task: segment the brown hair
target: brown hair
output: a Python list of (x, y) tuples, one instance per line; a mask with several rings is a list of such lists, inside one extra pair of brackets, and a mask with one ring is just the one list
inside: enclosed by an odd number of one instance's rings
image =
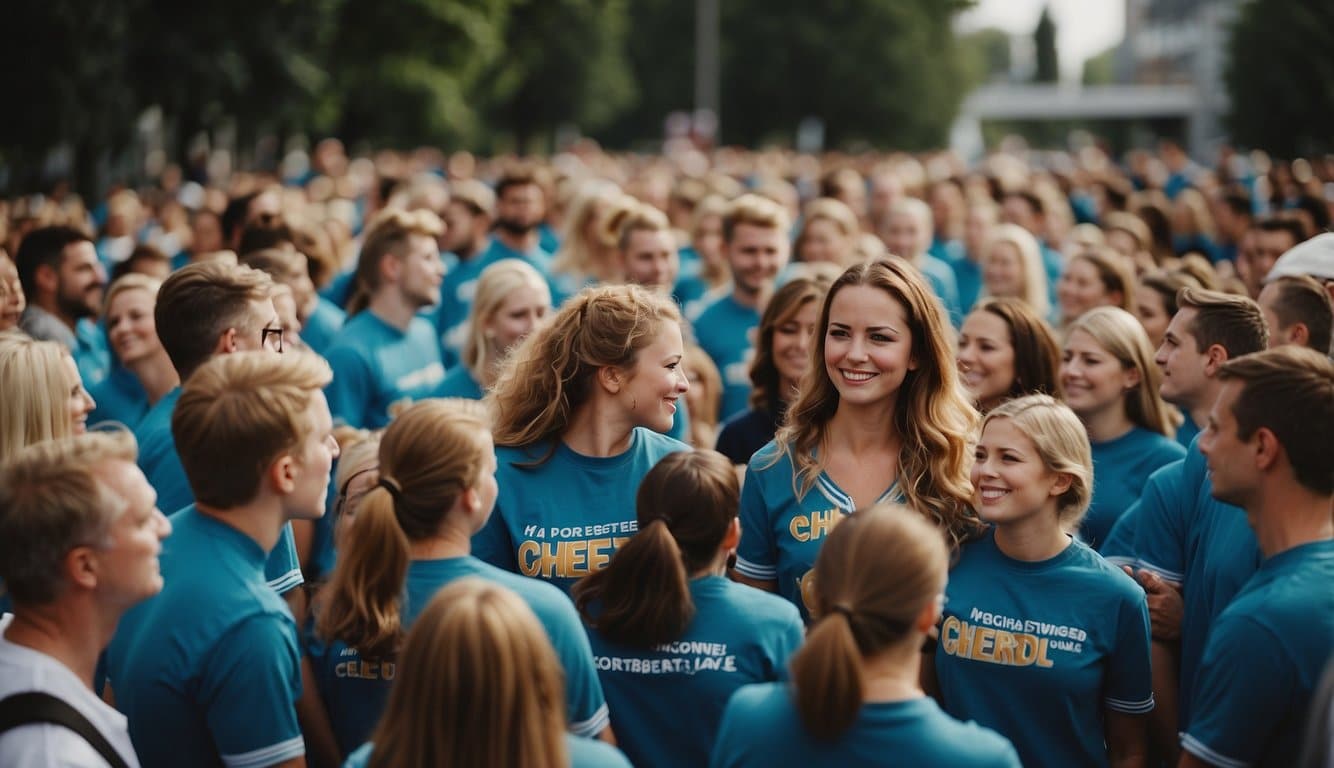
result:
[(949, 556), (941, 534), (912, 509), (894, 504), (882, 504), (851, 514), (828, 535), (816, 560), (810, 600), (817, 618), (791, 662), (794, 698), (803, 726), (817, 739), (831, 742), (852, 726), (862, 705), (865, 688), (863, 660), (893, 646), (917, 641), (920, 635), (912, 625), (927, 605), (944, 591)]
[(1259, 305), (1251, 298), (1186, 286), (1177, 293), (1178, 308), (1196, 308), (1197, 313), (1188, 330), (1201, 353), (1216, 344), (1222, 346), (1232, 358), (1266, 349), (1269, 334)]
[(476, 401), (428, 400), (411, 405), (385, 429), (379, 445), (379, 482), (394, 487), (396, 494), (379, 484), (364, 495), (352, 521), (328, 586), (322, 591), (326, 602), (317, 620), (320, 636), (341, 640), (367, 658), (386, 658), (398, 652), (402, 631), (401, 598), (410, 560), (409, 543), (434, 536), (461, 493), (478, 485), (486, 465), (486, 422), (484, 408)]
[(779, 391), (781, 377), (773, 357), (773, 337), (778, 327), (790, 321), (808, 304), (821, 302), (830, 282), (816, 279), (796, 278), (786, 283), (776, 291), (767, 304), (760, 321), (750, 372), (752, 389), (749, 401), (752, 408), (759, 410), (771, 409), (781, 403), (795, 398), (796, 392), (784, 393)]
[(627, 210), (622, 218), (618, 222), (618, 230), (616, 238), (617, 246), (621, 251), (625, 251), (633, 234), (638, 231), (657, 232), (671, 232), (670, 225), (666, 215), (653, 206), (645, 204), (637, 204)]
[(1135, 279), (1132, 270), (1126, 266), (1121, 255), (1106, 248), (1084, 250), (1071, 257), (1070, 261), (1083, 260), (1093, 266), (1104, 289), (1108, 294), (1120, 292), (1122, 298), (1115, 306), (1133, 314), (1135, 310), (1134, 297)]
[(527, 446), (550, 440), (564, 432), (574, 411), (590, 398), (597, 370), (608, 365), (629, 370), (635, 363), (639, 351), (653, 343), (666, 322), (681, 323), (681, 317), (674, 303), (636, 285), (590, 287), (567, 301), (553, 319), (528, 336), (508, 358), (488, 398), (495, 411), (494, 435), (497, 446)]
[(614, 642), (636, 648), (647, 648), (679, 638), (696, 613), (688, 584), (691, 575), (711, 565), (738, 511), (740, 490), (737, 474), (730, 461), (712, 449), (671, 453), (656, 464), (642, 479), (636, 497), (638, 533), (616, 551), (607, 568), (588, 574), (573, 587), (574, 600), (586, 623)]
[(978, 415), (963, 393), (958, 378), (950, 328), (942, 307), (915, 267), (899, 259), (887, 259), (850, 266), (826, 292), (811, 360), (817, 362), (808, 371), (796, 400), (788, 406), (787, 423), (776, 435), (775, 462), (787, 451), (797, 471), (792, 482), (799, 499), (813, 487), (823, 467), (815, 454), (839, 405), (839, 394), (824, 366), (825, 340), (832, 302), (840, 290), (852, 286), (870, 286), (885, 292), (901, 305), (907, 317), (917, 368), (908, 372), (899, 391), (893, 426), (900, 439), (897, 484), (908, 504), (942, 527), (955, 550), (983, 527), (972, 510), (969, 472), (972, 455), (969, 443)]
[(1004, 399), (1039, 393), (1060, 397), (1059, 370), (1061, 362), (1061, 350), (1050, 327), (1024, 300), (1013, 297), (983, 298), (974, 308), (974, 312), (984, 311), (999, 318), (1007, 327), (1014, 352), (1014, 379)]
[(0, 467), (0, 579), (18, 604), (45, 604), (57, 599), (64, 585), (63, 567), (66, 554), (76, 547), (97, 547), (104, 541), (112, 522), (129, 504), (96, 476), (99, 466), (108, 461), (136, 462), (137, 450), (133, 436), (127, 431), (89, 433), (64, 439), (38, 442), (21, 450)]
[(1331, 327), (1334, 322), (1334, 309), (1331, 305), (1331, 298), (1318, 281), (1308, 275), (1292, 275), (1278, 278), (1270, 283), (1276, 287), (1277, 297), (1273, 310), (1280, 327), (1270, 330), (1270, 336), (1299, 322), (1307, 328), (1308, 334), (1306, 346), (1317, 351), (1328, 353), (1331, 348)]
[(512, 591), (470, 576), (450, 583), (436, 594), (421, 613), (408, 636), (399, 665), (402, 671), (396, 678), (381, 719), (374, 732), (369, 768), (416, 768), (420, 766), (521, 766), (525, 768), (563, 768), (569, 763), (565, 737), (565, 706), (561, 666), (541, 624), (528, 606)]
[(1272, 432), (1282, 446), (1297, 480), (1303, 487), (1322, 495), (1334, 494), (1334, 453), (1329, 450), (1329, 435), (1334, 432), (1334, 362), (1319, 352), (1302, 347), (1286, 346), (1243, 356), (1225, 363), (1219, 371), (1220, 381), (1239, 380), (1244, 384), (1232, 408), (1239, 439), (1248, 440), (1262, 427)]
[(264, 273), (251, 268), (219, 261), (207, 261), (187, 265), (167, 278), (159, 290), (154, 310), (154, 319), (159, 339), (183, 382), (189, 379), (196, 369), (212, 357), (220, 336), (231, 327), (239, 332), (259, 334), (260, 328), (238, 328), (249, 312), (251, 303), (263, 301), (270, 297), (274, 282)]
[(292, 352), (281, 356), (265, 350), (216, 356), (200, 367), (185, 383), (173, 413), (171, 426), (177, 452), (197, 502), (221, 509), (230, 509), (254, 500), (267, 469), (277, 457), (295, 449), (313, 428), (304, 415), (316, 394), (333, 379), (327, 362), (313, 354)]
[(444, 226), (437, 215), (428, 210), (420, 209), (409, 211), (388, 209), (378, 214), (367, 227), (355, 272), (353, 293), (347, 305), (347, 316), (352, 316), (367, 308), (371, 298), (381, 286), (380, 266), (385, 255), (402, 259), (407, 253), (409, 238), (415, 234), (435, 238), (444, 232)]

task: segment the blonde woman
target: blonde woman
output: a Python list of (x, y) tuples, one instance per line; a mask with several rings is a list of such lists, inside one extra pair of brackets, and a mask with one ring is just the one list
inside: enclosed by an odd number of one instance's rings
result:
[(550, 267), (550, 274), (558, 292), (565, 295), (573, 294), (585, 287), (602, 282), (615, 282), (620, 278), (616, 247), (606, 242), (604, 231), (608, 217), (618, 210), (634, 204), (634, 200), (626, 195), (612, 182), (597, 179), (586, 181), (575, 195), (566, 214), (560, 249), (553, 257)]
[(823, 301), (810, 367), (801, 382), (799, 396), (788, 406), (786, 426), (750, 460), (743, 489), (740, 514), (744, 531), (734, 573), (743, 582), (781, 594), (810, 615), (804, 587), (824, 539), (848, 514), (883, 500), (903, 500), (936, 523), (954, 549), (981, 530), (970, 506), (968, 437), (978, 417), (959, 384), (946, 314), (921, 275), (900, 259), (864, 263), (848, 268), (829, 289)]
[(439, 393), (441, 397), (457, 397), (480, 400), (495, 381), (506, 354), (543, 322), (551, 308), (551, 296), (547, 281), (532, 267), (525, 262), (511, 259), (497, 262), (484, 269), (477, 282), (460, 363), (446, 374)]
[(1050, 314), (1047, 279), (1038, 241), (1026, 230), (1015, 224), (1000, 224), (994, 229), (981, 261), (983, 287), (982, 297), (1013, 297), (1025, 301), (1038, 317), (1047, 318)]
[(766, 768), (777, 765), (937, 766), (955, 768), (1017, 768), (1020, 764), (1012, 746), (994, 731), (954, 720), (923, 692), (919, 679), (922, 642), (939, 618), (950, 556), (937, 530), (918, 514), (899, 505), (883, 504), (853, 514), (831, 534), (816, 561), (813, 595), (816, 620), (792, 662), (792, 684), (771, 683), (747, 686), (734, 694), (726, 708), (711, 763), (714, 768)]
[(1102, 307), (1087, 312), (1067, 328), (1059, 379), (1066, 402), (1085, 425), (1092, 448), (1097, 481), (1096, 489), (1079, 532), (1085, 542), (1099, 550), (1117, 520), (1138, 498), (1147, 478), (1158, 468), (1184, 457), (1185, 449), (1173, 439), (1182, 414), (1162, 400), (1159, 390), (1162, 375), (1153, 358), (1155, 353), (1140, 322), (1130, 313), (1115, 307)]
[(179, 377), (157, 335), (154, 311), (160, 282), (148, 276), (132, 273), (115, 280), (107, 291), (103, 314), (107, 337), (112, 352), (113, 364), (107, 378), (93, 388), (93, 397), (99, 405), (90, 418), (90, 422), (115, 421), (131, 428), (135, 427), (151, 406), (180, 384)]
[(1071, 536), (1092, 495), (1094, 469), (1089, 443), (1079, 419), (1069, 408), (1046, 395), (1029, 395), (1003, 404), (986, 415), (971, 474), (977, 513), (992, 527), (987, 535), (965, 546), (952, 570), (932, 668), (946, 712), (995, 729), (1013, 743), (1026, 767), (1144, 765), (1147, 713), (1153, 708), (1148, 611), (1143, 590), (1128, 576)]
[(497, 448), (499, 495), (495, 513), (472, 542), (478, 557), (499, 567), (553, 583), (567, 592), (578, 579), (605, 566), (616, 549), (635, 532), (634, 499), (641, 478), (664, 456), (690, 447), (663, 434), (672, 427), (677, 408), (690, 387), (682, 366), (684, 352), (679, 311), (671, 301), (635, 285), (590, 288), (569, 300), (554, 317), (515, 348), (487, 399), (495, 415), (493, 431)]
[(0, 421), (0, 463), (15, 455), (22, 447), (41, 441), (85, 433), (89, 416), (96, 404), (83, 385), (76, 364), (66, 348), (61, 343), (35, 340), (13, 330), (0, 333)]
[(517, 595), (501, 586), (476, 578), (462, 578), (439, 591), (427, 604), (407, 638), (400, 661), (401, 669), (372, 740), (351, 754), (344, 768), (414, 768), (418, 766), (511, 766), (515, 768), (629, 768), (630, 763), (613, 747), (566, 733), (560, 665), (535, 614)]
[(563, 666), (568, 700), (559, 710), (572, 718), (568, 727), (580, 736), (596, 737), (607, 728), (608, 716), (587, 640), (574, 608), (558, 589), (496, 569), (471, 556), (471, 537), (488, 521), (496, 498), (495, 457), (484, 408), (476, 402), (431, 400), (411, 406), (386, 429), (380, 443), (376, 483), (366, 492), (339, 538), (339, 557), (316, 612), (319, 643), (311, 652), (319, 688), (341, 749), (345, 754), (363, 742), (384, 711), (391, 680), (396, 679), (402, 637), (437, 590), (465, 576), (482, 578), (514, 591), (538, 616)]
[(794, 246), (794, 253), (798, 261), (809, 262), (829, 262), (844, 268), (852, 263), (860, 233), (860, 227), (856, 214), (842, 201), (832, 198), (819, 198), (808, 204)]

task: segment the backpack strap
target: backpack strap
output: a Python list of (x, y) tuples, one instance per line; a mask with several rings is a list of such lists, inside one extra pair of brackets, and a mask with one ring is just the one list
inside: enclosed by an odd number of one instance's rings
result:
[(0, 734), (24, 725), (46, 723), (65, 727), (83, 738), (106, 762), (112, 768), (130, 768), (126, 762), (105, 737), (83, 714), (62, 699), (46, 693), (33, 691), (12, 695), (0, 701)]

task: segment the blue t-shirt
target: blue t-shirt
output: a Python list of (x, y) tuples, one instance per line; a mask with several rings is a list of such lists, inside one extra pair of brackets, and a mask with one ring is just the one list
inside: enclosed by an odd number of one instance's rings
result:
[(746, 410), (751, 390), (749, 371), (754, 352), (754, 335), (760, 321), (759, 310), (739, 304), (729, 292), (707, 306), (693, 322), (693, 329), (699, 345), (709, 356), (720, 372), (723, 385), (720, 418), (727, 419)]
[(89, 392), (96, 404), (95, 408), (88, 418), (88, 424), (94, 425), (104, 422), (113, 421), (121, 424), (132, 430), (147, 413), (149, 406), (147, 395), (137, 377), (128, 369), (118, 364), (113, 364), (107, 376), (99, 384), (88, 387)]
[(1135, 552), (1135, 533), (1141, 506), (1140, 500), (1136, 500), (1125, 513), (1116, 521), (1100, 548), (1099, 552), (1108, 562), (1118, 566), (1138, 567)]
[(683, 271), (673, 290), (672, 295), (681, 308), (682, 315), (693, 324), (707, 307), (730, 292), (730, 285), (725, 284), (716, 288), (710, 286), (701, 274), (687, 274)]
[(751, 685), (739, 690), (727, 705), (709, 765), (713, 768), (807, 768), (853, 766), (913, 766), (923, 768), (1017, 768), (1021, 765), (1013, 747), (999, 734), (970, 722), (962, 723), (945, 714), (933, 700), (925, 697), (904, 701), (863, 703), (851, 727), (833, 743), (818, 741), (808, 734), (793, 701), (794, 692), (782, 683)]
[(90, 318), (83, 318), (76, 322), (75, 339), (76, 343), (70, 351), (84, 385), (88, 388), (98, 385), (107, 377), (112, 364), (112, 357), (104, 330)]
[(947, 263), (929, 254), (923, 254), (915, 266), (927, 280), (933, 292), (940, 300), (953, 326), (957, 328), (962, 325), (963, 311), (961, 306), (954, 268)]
[(598, 674), (613, 714), (612, 725), (618, 744), (636, 766), (696, 766), (706, 764), (724, 708), (732, 694), (743, 685), (786, 679), (786, 662), (804, 639), (804, 628), (798, 612), (786, 600), (717, 576), (705, 576), (689, 582), (696, 613), (680, 639), (652, 648), (634, 648), (612, 643), (594, 628), (588, 630)]
[[(565, 739), (570, 761), (570, 768), (631, 768), (631, 764), (619, 750), (602, 741), (580, 737), (567, 733)], [(373, 750), (373, 745), (367, 742), (351, 754), (343, 764), (342, 768), (368, 768)]]
[(686, 444), (644, 428), (635, 428), (627, 451), (612, 457), (588, 457), (571, 450), (558, 439), (549, 459), (535, 466), (526, 466), (546, 455), (551, 444), (496, 448), (499, 493), (493, 515), (472, 540), (473, 555), (498, 567), (553, 583), (567, 593), (578, 579), (605, 566), (616, 549), (637, 531), (636, 496), (641, 478), (667, 454), (690, 449)]
[[(479, 577), (506, 587), (520, 596), (532, 609), (545, 628), (563, 668), (570, 729), (580, 736), (597, 736), (608, 724), (608, 712), (583, 627), (571, 602), (551, 586), (497, 569), (470, 556), (449, 559), (412, 561), (408, 570), (401, 612), (402, 626), (406, 632), (439, 589), (462, 577)], [(367, 740), (383, 712), (397, 669), (394, 661), (367, 659), (341, 641), (314, 642), (310, 655), (315, 666), (317, 682), (341, 750), (345, 753)]]
[(342, 327), (346, 318), (344, 310), (321, 295), (318, 299), (315, 309), (305, 322), (300, 333), (301, 338), (314, 353), (324, 355), (332, 344), (338, 332)]
[(1135, 581), (1080, 542), (1074, 540), (1057, 556), (1038, 562), (1019, 561), (1005, 555), (996, 544), (993, 531), (965, 546), (950, 575), (935, 662), (943, 706), (947, 713), (994, 729), (1012, 741), (1027, 768), (1108, 765), (1103, 724), (1103, 708), (1131, 714), (1147, 713), (1154, 707), (1150, 674), (1150, 627), (1145, 594)]
[(954, 272), (959, 299), (959, 306), (965, 314), (972, 309), (981, 293), (983, 284), (981, 265), (966, 256), (961, 247), (958, 251), (958, 257), (948, 262)]
[[(737, 550), (735, 571), (752, 580), (776, 580), (778, 593), (796, 605), (805, 620), (811, 615), (803, 595), (803, 587), (816, 559), (823, 540), (845, 516), (855, 511), (855, 501), (824, 472), (819, 474), (813, 487), (799, 499), (794, 488), (796, 471), (789, 451), (779, 454), (775, 443), (771, 442), (754, 455), (747, 468), (740, 501), (741, 540)], [(879, 500), (897, 499), (900, 493), (895, 483), (882, 494)]]
[(1182, 739), (1182, 749), (1208, 762), (1225, 767), (1297, 765), (1312, 694), (1334, 647), (1334, 540), (1323, 540), (1292, 548), (1268, 558), (1221, 615), (1209, 635), (1194, 697), (1194, 711)]
[(1138, 498), (1148, 477), (1159, 468), (1184, 457), (1186, 450), (1173, 440), (1155, 432), (1136, 426), (1124, 435), (1108, 441), (1092, 443), (1093, 475), (1093, 495), (1087, 512), (1080, 525), (1080, 538), (1098, 552), (1115, 523)]
[(406, 403), (435, 395), (445, 375), (438, 340), (429, 323), (420, 317), (413, 318), (406, 332), (385, 322), (368, 309), (348, 319), (325, 354), (335, 375), (325, 391), (335, 422), (358, 428), (378, 429), (387, 425), (391, 418), (390, 409), (400, 403)]
[[(194, 504), (194, 496), (175, 448), (171, 424), (174, 408), (183, 391), (178, 386), (151, 407), (133, 431), (139, 448), (138, 465), (158, 494), (157, 506), (169, 513)], [(279, 541), (267, 557), (264, 574), (269, 586), (281, 595), (301, 585), (304, 581), (290, 523), (283, 527)]]
[(1200, 428), (1196, 425), (1189, 412), (1183, 409), (1182, 414), (1184, 418), (1182, 423), (1177, 430), (1175, 436), (1176, 441), (1184, 447), (1189, 447), (1200, 433)]
[(355, 268), (338, 273), (324, 288), (320, 289), (319, 294), (340, 309), (346, 307), (352, 295), (355, 285)]
[(480, 384), (474, 377), (468, 367), (460, 363), (448, 371), (441, 384), (438, 397), (452, 397), (479, 400), (483, 399), (484, 392)]
[(191, 506), (171, 516), (173, 531), (163, 546), (160, 562), (165, 589), (124, 614), (107, 652), (108, 676), (115, 692), (116, 706), (128, 717), (130, 734), (143, 767), (224, 765), (233, 768), (269, 765), (303, 755), (305, 749), (294, 706), (302, 690), (300, 653), (296, 627), (286, 604), (264, 581), (265, 554), (257, 543), (239, 530), (201, 513)]
[(1138, 566), (1180, 586), (1184, 605), (1181, 629), (1179, 665), (1178, 721), (1181, 726), (1189, 724), (1196, 676), (1210, 630), (1215, 620), (1260, 565), (1261, 555), (1254, 534), (1242, 509), (1213, 499), (1205, 459), (1197, 447), (1198, 437), (1181, 463), (1170, 465), (1152, 476), (1142, 497), (1135, 533), (1135, 554)]

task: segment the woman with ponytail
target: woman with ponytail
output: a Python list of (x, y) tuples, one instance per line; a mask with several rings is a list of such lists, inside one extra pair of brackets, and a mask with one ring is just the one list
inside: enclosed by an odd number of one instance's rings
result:
[(637, 767), (705, 765), (727, 699), (740, 686), (783, 679), (788, 656), (802, 643), (803, 627), (799, 614), (789, 602), (725, 579), (725, 566), (741, 535), (737, 512), (740, 483), (729, 460), (714, 451), (702, 450), (669, 454), (644, 477), (637, 494), (638, 533), (621, 547), (606, 568), (583, 578), (573, 589), (576, 603), (587, 624), (600, 679), (612, 710), (618, 743)]
[(538, 768), (629, 768), (630, 764), (616, 748), (566, 732), (561, 667), (540, 621), (527, 604), (512, 591), (479, 578), (461, 578), (440, 590), (429, 602), (408, 634), (401, 657), (401, 674), (391, 690), (384, 716), (375, 730), (374, 740), (351, 754), (343, 768), (416, 768), (423, 766)]
[(818, 555), (809, 592), (816, 618), (804, 645), (791, 661), (792, 684), (751, 685), (735, 693), (726, 709), (710, 764), (716, 768), (800, 766), (905, 766), (965, 768), (1017, 768), (1020, 764), (1010, 743), (990, 730), (951, 719), (919, 686), (922, 643), (940, 615), (949, 557), (942, 534), (921, 515), (899, 505), (886, 503), (852, 514), (829, 535)]
[(684, 351), (679, 313), (674, 303), (637, 285), (592, 287), (569, 299), (552, 319), (528, 336), (510, 355), (487, 401), (493, 409), (500, 493), (495, 514), (472, 542), (478, 557), (498, 567), (549, 582), (568, 592), (579, 578), (605, 567), (616, 549), (635, 533), (634, 499), (640, 481), (661, 458), (690, 447), (665, 435), (689, 387), (682, 362)]
[(608, 717), (587, 641), (572, 605), (557, 589), (494, 568), (470, 556), (470, 538), (488, 520), (497, 494), (494, 450), (483, 408), (473, 401), (427, 400), (409, 407), (384, 431), (379, 450), (379, 481), (365, 494), (341, 538), (338, 560), (317, 608), (317, 634), (323, 646), (312, 651), (322, 694), (341, 750), (345, 753), (365, 741), (382, 712), (391, 682), (397, 678), (397, 658), (405, 632), (435, 592), (446, 584), (466, 576), (477, 576), (514, 590), (534, 611), (545, 628), (565, 671), (570, 730), (581, 736), (598, 736), (606, 728)]

